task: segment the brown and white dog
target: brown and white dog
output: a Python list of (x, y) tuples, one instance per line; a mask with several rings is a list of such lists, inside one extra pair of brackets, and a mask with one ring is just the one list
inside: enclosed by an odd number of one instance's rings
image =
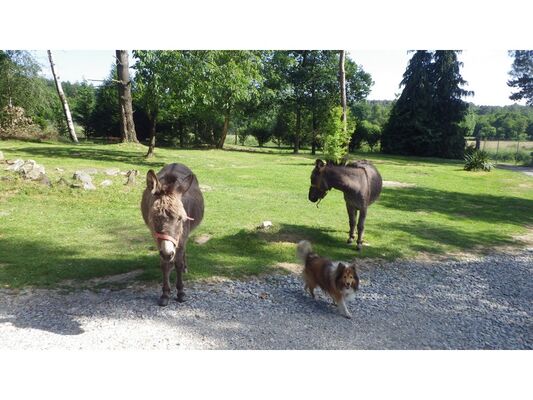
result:
[(310, 242), (303, 240), (298, 243), (297, 250), (297, 254), (305, 264), (304, 266), (303, 277), (305, 284), (305, 290), (310, 292), (311, 296), (315, 299), (314, 290), (317, 286), (330, 295), (337, 306), (340, 313), (347, 318), (351, 318), (351, 315), (347, 309), (346, 302), (354, 298), (355, 292), (358, 288), (359, 284), (359, 278), (357, 274), (355, 264), (347, 265), (341, 262), (334, 262), (313, 252)]

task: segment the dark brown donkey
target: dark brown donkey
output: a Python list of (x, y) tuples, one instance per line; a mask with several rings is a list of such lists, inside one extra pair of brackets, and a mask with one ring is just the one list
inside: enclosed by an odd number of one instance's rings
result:
[(368, 206), (378, 199), (382, 189), (382, 180), (381, 176), (375, 167), (369, 162), (365, 160), (358, 161), (343, 165), (325, 164), (322, 160), (318, 159), (315, 163), (315, 167), (312, 172), (311, 177), (311, 184), (308, 197), (310, 201), (315, 202), (324, 198), (329, 190), (333, 188), (340, 190), (344, 193), (344, 197), (348, 214), (350, 227), (348, 243), (352, 243), (354, 239), (354, 232), (357, 210), (359, 210), (359, 218), (357, 224), (358, 237), (357, 238), (357, 247), (359, 251), (362, 249), (363, 235)]
[(156, 175), (152, 169), (147, 172), (147, 186), (143, 193), (141, 207), (143, 218), (157, 244), (160, 256), (160, 264), (163, 275), (163, 292), (159, 300), (159, 305), (164, 307), (168, 304), (171, 292), (169, 278), (172, 268), (176, 267), (177, 277), (177, 300), (181, 302), (185, 301), (185, 296), (182, 275), (187, 269), (185, 250), (188, 237), (191, 231), (202, 222), (204, 211), (204, 203), (202, 194), (196, 177), (190, 169), (184, 165), (175, 163), (167, 165)]

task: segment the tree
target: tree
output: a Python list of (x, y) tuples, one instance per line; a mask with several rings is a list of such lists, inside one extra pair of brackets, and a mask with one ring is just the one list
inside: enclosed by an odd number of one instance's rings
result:
[(121, 137), (122, 142), (138, 142), (133, 117), (133, 113), (131, 89), (131, 82), (129, 74), (129, 69), (128, 54), (127, 50), (116, 50), (116, 61), (118, 82), (118, 91), (121, 119), (120, 117)]
[(88, 84), (85, 80), (79, 87), (76, 97), (76, 101), (73, 107), (73, 116), (76, 121), (82, 125), (86, 137), (90, 136), (89, 135), (90, 129), (91, 115), (95, 106), (95, 90), (93, 86)]
[(510, 55), (515, 57), (514, 58), (512, 69), (509, 73), (512, 78), (507, 83), (510, 87), (519, 89), (519, 91), (514, 93), (510, 96), (510, 100), (518, 100), (525, 99), (528, 106), (533, 106), (533, 50), (517, 50), (515, 51), (510, 51)]
[(89, 119), (89, 124), (87, 128), (92, 135), (100, 137), (107, 136), (113, 136), (118, 137), (120, 130), (120, 108), (116, 91), (117, 70), (115, 65), (111, 65), (109, 74), (102, 84), (95, 89), (95, 101)]
[(431, 128), (432, 110), (432, 103), (434, 92), (430, 74), (432, 55), (428, 50), (416, 51), (411, 59), (401, 81), (400, 85), (405, 87), (392, 109), (389, 120), (382, 133), (382, 152), (396, 154), (432, 155), (436, 154), (440, 138), (437, 132)]
[(401, 83), (404, 87), (402, 93), (391, 111), (390, 118), (383, 131), (382, 138), (382, 150), (387, 153), (454, 158), (462, 158), (465, 142), (464, 136), (465, 127), (461, 125), (467, 114), (468, 106), (460, 97), (471, 94), (460, 87), (466, 83), (462, 78), (459, 72), (460, 64), (457, 59), (457, 51), (436, 51), (435, 54), (422, 50), (415, 53), (410, 61)]
[(433, 118), (432, 128), (439, 133), (440, 142), (435, 155), (446, 158), (462, 158), (464, 153), (465, 143), (464, 136), (465, 132), (460, 125), (468, 113), (468, 104), (462, 100), (462, 96), (467, 96), (474, 93), (460, 88), (467, 83), (461, 76), (459, 70), (462, 65), (457, 58), (458, 51), (436, 51), (434, 55), (434, 63), (431, 69), (432, 75), (432, 82), (434, 86), (433, 113)]
[(57, 69), (53, 60), (52, 54), (50, 50), (47, 50), (50, 63), (52, 74), (53, 75), (59, 97), (60, 98), (64, 113), (67, 124), (70, 137), (73, 142), (78, 143), (78, 140), (75, 131), (70, 111), (66, 97), (63, 92), (61, 85), (60, 77), (58, 73), (57, 74)]
[(341, 105), (336, 107), (332, 108), (326, 121), (324, 128), (324, 153), (326, 160), (333, 162), (335, 164), (341, 163), (348, 152), (348, 146), (351, 136), (350, 132), (355, 128), (352, 121), (347, 116), (347, 128), (345, 125), (343, 118), (343, 109)]
[(156, 127), (163, 96), (167, 93), (164, 89), (162, 82), (165, 69), (162, 60), (162, 51), (150, 51), (134, 50), (133, 54), (136, 59), (134, 67), (137, 73), (135, 78), (140, 101), (149, 119), (149, 131), (150, 133), (149, 146), (146, 157), (152, 157), (154, 153), (156, 138)]
[(344, 134), (346, 137), (347, 127), (347, 110), (346, 91), (346, 87), (345, 64), (345, 51), (340, 49), (339, 54), (339, 75), (340, 97), (341, 101), (340, 101), (342, 109), (342, 123)]

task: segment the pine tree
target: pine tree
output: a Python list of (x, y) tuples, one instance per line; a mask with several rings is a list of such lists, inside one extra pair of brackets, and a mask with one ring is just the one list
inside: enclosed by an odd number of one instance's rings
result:
[(529, 106), (533, 106), (533, 50), (518, 50), (509, 52), (514, 56), (514, 60), (510, 74), (513, 79), (512, 79), (507, 82), (508, 86), (521, 89), (518, 92), (514, 93), (510, 96), (510, 100), (517, 100), (526, 99), (526, 104)]
[(458, 51), (446, 50), (441, 51), (436, 51), (434, 55), (434, 63), (431, 69), (432, 81), (434, 87), (433, 110), (433, 129), (436, 133), (435, 138), (439, 137), (436, 149), (435, 155), (440, 157), (449, 158), (462, 158), (464, 153), (465, 144), (464, 131), (460, 124), (465, 118), (468, 112), (468, 104), (460, 98), (469, 95), (473, 93), (460, 88), (467, 83), (461, 76), (459, 70), (462, 65), (457, 58)]
[(390, 118), (384, 129), (382, 136), (382, 152), (394, 154), (433, 155), (436, 149), (435, 145), (439, 140), (431, 129), (431, 108), (433, 93), (433, 87), (430, 77), (430, 70), (432, 58), (431, 52), (421, 50), (414, 53), (404, 74), (400, 86), (404, 86), (402, 93), (392, 108)]

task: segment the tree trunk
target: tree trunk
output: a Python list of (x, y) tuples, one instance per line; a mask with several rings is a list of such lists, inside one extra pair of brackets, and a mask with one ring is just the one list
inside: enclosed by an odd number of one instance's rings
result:
[(299, 151), (300, 144), (301, 124), (301, 109), (300, 105), (297, 106), (296, 115), (296, 135), (294, 139), (294, 146), (293, 153), (298, 153)]
[(134, 142), (138, 143), (133, 118), (133, 114), (131, 88), (131, 82), (129, 74), (129, 67), (128, 54), (127, 50), (116, 50), (116, 60), (118, 80), (118, 90), (120, 110), (121, 118), (120, 117), (121, 137), (121, 142)]
[(226, 137), (228, 131), (230, 119), (230, 114), (229, 109), (225, 116), (222, 134), (220, 139), (216, 147), (220, 149), (222, 149), (223, 148)]
[(182, 121), (178, 121), (179, 127), (179, 134), (180, 148), (184, 148), (184, 122)]
[(339, 79), (340, 87), (341, 101), (341, 105), (343, 110), (342, 115), (342, 120), (344, 133), (346, 134), (347, 128), (347, 106), (346, 93), (345, 70), (345, 51), (341, 49), (339, 60)]
[(149, 147), (148, 151), (146, 155), (146, 158), (151, 158), (154, 154), (155, 145), (156, 139), (156, 122), (157, 120), (156, 115), (152, 115), (150, 119), (150, 132)]
[(60, 78), (53, 60), (52, 54), (50, 50), (47, 50), (50, 63), (52, 73), (56, 86), (57, 91), (62, 104), (63, 109), (66, 120), (69, 133), (71, 140), (78, 144), (78, 140), (75, 131), (70, 111), (67, 100), (62, 89)]

